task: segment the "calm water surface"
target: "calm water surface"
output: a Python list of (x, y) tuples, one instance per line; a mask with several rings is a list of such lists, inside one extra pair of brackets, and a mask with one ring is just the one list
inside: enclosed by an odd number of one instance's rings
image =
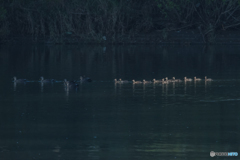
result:
[[(146, 160), (195, 159), (210, 159), (210, 151), (223, 152), (240, 152), (239, 118), (240, 110), (240, 46), (148, 46), (131, 45), (127, 46), (0, 46), (0, 159), (6, 160), (11, 159), (15, 160), (36, 159), (42, 160), (49, 159), (55, 160), (94, 159)], [(192, 78), (196, 76), (203, 79), (205, 75), (214, 79), (214, 82), (203, 82), (171, 83), (167, 85), (155, 84), (113, 84), (113, 78), (121, 78), (125, 80), (160, 79), (174, 76), (181, 79), (185, 76)], [(80, 75), (86, 75), (92, 78), (93, 82), (80, 84), (79, 89), (66, 91), (63, 84), (63, 79), (78, 80)], [(38, 81), (40, 76), (57, 79), (57, 83), (41, 85)], [(13, 76), (29, 79), (27, 83), (14, 85), (12, 81)], [(220, 159), (228, 159), (225, 157), (216, 157)], [(231, 157), (235, 159), (239, 157)]]

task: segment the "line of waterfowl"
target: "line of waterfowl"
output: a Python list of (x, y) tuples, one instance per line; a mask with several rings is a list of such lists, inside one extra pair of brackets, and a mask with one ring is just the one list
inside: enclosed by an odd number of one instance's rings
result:
[(166, 84), (173, 82), (171, 83), (180, 82), (186, 82), (195, 81), (193, 82), (200, 81), (213, 81), (213, 79), (209, 78), (208, 79), (206, 75), (204, 79), (194, 77), (193, 79), (185, 77), (184, 78), (183, 80), (179, 79), (175, 79), (175, 77), (171, 78), (173, 79), (168, 79), (168, 77), (164, 78), (163, 78), (160, 80), (153, 79), (152, 81), (146, 81), (144, 78), (143, 81), (136, 81), (134, 80), (130, 81), (126, 80), (122, 80), (121, 77), (119, 80), (115, 79), (114, 80), (115, 83), (118, 84), (128, 83), (139, 84), (155, 83), (159, 83)]
[[(184, 78), (183, 80), (179, 79), (175, 79), (175, 77), (171, 78), (173, 79), (168, 79), (168, 77), (164, 78), (163, 78), (160, 80), (153, 79), (152, 81), (146, 81), (144, 78), (143, 81), (137, 81), (133, 80), (131, 81), (125, 80), (120, 79), (122, 78), (118, 79), (120, 80), (114, 79), (114, 81), (116, 84), (119, 83), (121, 84), (126, 83), (141, 84), (156, 83), (167, 84), (173, 82), (171, 83), (179, 82), (200, 81), (204, 80), (205, 81), (214, 81), (210, 78), (207, 78), (207, 76), (205, 76), (205, 79), (202, 79), (194, 77), (193, 79), (185, 77)], [(40, 81), (37, 81), (43, 84), (46, 83), (63, 82), (65, 86), (65, 87), (70, 88), (77, 88), (78, 86), (78, 82), (82, 83), (83, 82), (92, 82), (92, 81), (89, 77), (81, 76), (80, 75), (79, 81), (68, 81), (65, 79), (62, 81), (57, 81), (54, 79), (43, 79), (45, 78), (41, 76), (40, 79)], [(13, 82), (16, 83), (22, 83), (31, 82), (26, 79), (18, 79), (15, 77), (13, 77)]]
[[(80, 75), (79, 81), (68, 81), (65, 79), (62, 81), (60, 81), (61, 82), (63, 82), (65, 87), (68, 89), (73, 88), (78, 88), (79, 85), (78, 82), (82, 83), (85, 82), (92, 82), (92, 81), (89, 77), (81, 76)], [(50, 83), (59, 82), (59, 81), (57, 81), (54, 79), (43, 79), (45, 78), (41, 76), (39, 81), (37, 81), (43, 84), (48, 83)], [(15, 75), (13, 78), (13, 82), (16, 83), (22, 83), (31, 82), (26, 79), (17, 79)]]

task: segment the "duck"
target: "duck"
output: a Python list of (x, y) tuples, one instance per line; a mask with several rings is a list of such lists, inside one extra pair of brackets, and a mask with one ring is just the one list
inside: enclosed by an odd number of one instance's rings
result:
[(190, 78), (184, 77), (184, 81), (186, 82), (187, 81), (192, 81), (192, 79)]
[(201, 81), (203, 79), (198, 78), (197, 79), (195, 75), (194, 80), (195, 81)]
[(140, 84), (144, 82), (132, 80), (133, 84)]
[(130, 82), (126, 80), (122, 80), (120, 77), (119, 82), (122, 83), (128, 83)]
[(80, 77), (80, 82), (92, 82), (92, 81), (89, 77), (81, 76)]
[(118, 79), (114, 79), (115, 84), (116, 83), (120, 83), (121, 82), (116, 80)]
[(173, 77), (173, 81), (176, 82), (181, 82), (183, 81), (179, 79), (175, 79), (175, 77)]
[(65, 81), (65, 86), (67, 89), (71, 89), (69, 88), (74, 89), (75, 89), (79, 87), (79, 85), (72, 81), (68, 82), (70, 81)]
[(205, 81), (213, 81), (213, 79), (209, 78), (208, 79), (206, 75), (205, 77)]
[(164, 81), (164, 77), (162, 80), (162, 84), (168, 84), (168, 81)]
[(63, 82), (64, 82), (64, 85), (66, 85), (67, 80), (65, 78)]
[(55, 82), (55, 80), (53, 79), (44, 79), (44, 77), (40, 77), (40, 82), (42, 83), (46, 83)]
[(26, 83), (28, 81), (25, 79), (17, 79), (15, 75), (13, 78), (13, 82), (16, 83)]
[(67, 84), (67, 82), (70, 82), (66, 80), (68, 79), (64, 79), (64, 82), (63, 80), (65, 87)]
[(161, 83), (163, 81), (159, 80), (153, 79), (153, 83)]
[(75, 85), (76, 83), (76, 81), (67, 81), (65, 78), (64, 81), (64, 85), (66, 86), (68, 82), (69, 84), (70, 85)]
[(175, 82), (175, 80), (170, 79), (169, 80), (167, 76), (166, 78), (165, 78), (167, 82)]
[(143, 81), (144, 84), (149, 83), (153, 83), (150, 81), (146, 81), (144, 78)]

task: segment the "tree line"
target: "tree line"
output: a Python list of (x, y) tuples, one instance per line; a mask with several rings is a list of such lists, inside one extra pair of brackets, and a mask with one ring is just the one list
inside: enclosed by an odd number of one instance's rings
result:
[(184, 29), (198, 29), (203, 36), (206, 43), (213, 42), (217, 31), (222, 30), (238, 30), (240, 25), (240, 0), (33, 0), (0, 0), (0, 40), (6, 40), (14, 36), (31, 36), (34, 40), (47, 37), (55, 42), (60, 43), (64, 37), (74, 36), (82, 38), (88, 38), (98, 42), (104, 41), (106, 37), (113, 41), (123, 36), (137, 35), (142, 33), (146, 33), (158, 30), (166, 32)]

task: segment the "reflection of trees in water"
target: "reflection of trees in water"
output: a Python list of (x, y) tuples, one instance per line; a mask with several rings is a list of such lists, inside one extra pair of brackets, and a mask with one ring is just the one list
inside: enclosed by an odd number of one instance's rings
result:
[(0, 56), (2, 65), (8, 65), (7, 63), (13, 59), (13, 70), (26, 71), (24, 74), (36, 72), (41, 76), (45, 76), (49, 78), (61, 77), (63, 74), (66, 78), (75, 79), (82, 75), (93, 76), (103, 80), (118, 78), (122, 78), (130, 80), (134, 79), (139, 80), (145, 79), (148, 80), (155, 78), (159, 79), (166, 76), (180, 78), (183, 76), (187, 76), (191, 77), (195, 76), (202, 77), (209, 74), (219, 72), (230, 69), (235, 69), (239, 67), (238, 62), (240, 56), (233, 54), (238, 52), (239, 48), (233, 50), (233, 47), (207, 46), (208, 47), (200, 46), (151, 46), (147, 45), (109, 46), (98, 46), (94, 45), (80, 46), (66, 46), (61, 45), (57, 46), (36, 46), (25, 49), (26, 46), (8, 48), (12, 54), (1, 54)]

